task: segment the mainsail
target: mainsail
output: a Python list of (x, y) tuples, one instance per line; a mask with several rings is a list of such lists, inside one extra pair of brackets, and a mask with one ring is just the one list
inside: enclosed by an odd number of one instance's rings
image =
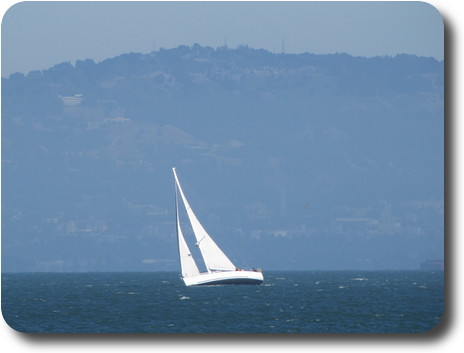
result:
[[(186, 198), (180, 185), (175, 168), (173, 168), (173, 171), (176, 183), (178, 189), (187, 212), (188, 217), (192, 226), (197, 242), (196, 244), (199, 248), (206, 266), (208, 272), (215, 271), (232, 271), (236, 269), (235, 265), (227, 257), (217, 245), (203, 227), (198, 220)], [(177, 226), (179, 237), (179, 252), (182, 246), (182, 248), (187, 250), (187, 258), (192, 258), (193, 264), (195, 267), (196, 271), (198, 271), (185, 241), (180, 230), (179, 219), (177, 222)], [(176, 210), (177, 208), (177, 200), (176, 202)], [(178, 218), (178, 210), (177, 212), (177, 220)]]
[(197, 266), (185, 240), (180, 226), (179, 213), (178, 208), (177, 191), (175, 200), (176, 202), (176, 220), (177, 226), (178, 244), (179, 254), (181, 266), (181, 271), (182, 277), (186, 277), (198, 275), (199, 271)]

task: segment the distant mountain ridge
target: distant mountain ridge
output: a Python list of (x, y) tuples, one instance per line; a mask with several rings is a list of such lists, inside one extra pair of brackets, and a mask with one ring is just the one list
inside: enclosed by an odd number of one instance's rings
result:
[[(2, 256), (4, 268), (11, 271), (38, 270), (131, 270), (176, 269), (172, 201), (173, 191), (170, 167), (176, 166), (195, 207), (196, 202), (204, 205), (203, 223), (219, 223), (219, 243), (234, 235), (245, 247), (243, 257), (257, 259), (251, 265), (278, 269), (389, 268), (413, 268), (429, 258), (440, 258), (443, 249), (444, 165), (444, 63), (428, 58), (405, 55), (371, 58), (353, 57), (346, 54), (276, 54), (243, 46), (236, 49), (203, 47), (198, 44), (144, 54), (129, 53), (97, 63), (89, 60), (58, 64), (49, 69), (2, 78), (2, 249), (7, 249)], [(295, 255), (289, 263), (277, 256), (282, 250)]]

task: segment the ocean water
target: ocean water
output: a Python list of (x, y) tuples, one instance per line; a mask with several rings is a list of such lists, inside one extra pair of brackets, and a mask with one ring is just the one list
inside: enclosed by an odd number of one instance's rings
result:
[(439, 323), (444, 310), (444, 272), (406, 271), (316, 271), (265, 272), (265, 282), (261, 285), (228, 285), (204, 287), (185, 287), (175, 272), (135, 273), (40, 273), (2, 274), (2, 311), (5, 321), (14, 329), (23, 332), (43, 332), (102, 333), (131, 332), (178, 333), (187, 332), (210, 333), (341, 333), (405, 333), (429, 331)]

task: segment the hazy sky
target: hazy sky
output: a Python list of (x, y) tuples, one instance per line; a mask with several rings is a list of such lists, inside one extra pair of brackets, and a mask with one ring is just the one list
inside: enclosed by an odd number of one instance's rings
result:
[(65, 61), (73, 63), (78, 59), (93, 58), (96, 62), (128, 52), (147, 53), (160, 48), (170, 48), (197, 43), (214, 47), (224, 45), (226, 39), (229, 47), (234, 48), (242, 44), (275, 52), (299, 53), (308, 52), (319, 54), (343, 52), (358, 56), (394, 55), (404, 53), (443, 59), (443, 22), (439, 13), (431, 5), (419, 2), (213, 2), (23, 2), (12, 6), (4, 15), (2, 25), (2, 77), (15, 72), (27, 73), (32, 70), (44, 69)]

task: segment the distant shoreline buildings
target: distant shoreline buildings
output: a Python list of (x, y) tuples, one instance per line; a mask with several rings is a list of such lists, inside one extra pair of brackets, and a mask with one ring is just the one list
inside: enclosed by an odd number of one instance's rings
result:
[(444, 261), (442, 260), (426, 260), (420, 264), (420, 269), (424, 271), (444, 271)]

